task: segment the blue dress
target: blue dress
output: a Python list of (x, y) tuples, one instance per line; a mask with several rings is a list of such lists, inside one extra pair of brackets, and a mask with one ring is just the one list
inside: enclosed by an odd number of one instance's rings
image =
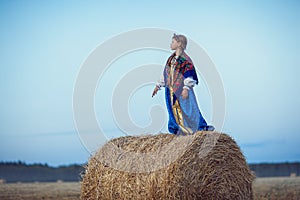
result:
[(169, 116), (168, 125), (169, 133), (184, 135), (192, 134), (197, 131), (206, 130), (214, 130), (213, 126), (208, 126), (199, 109), (193, 87), (189, 87), (188, 93), (188, 97), (185, 99), (182, 98), (181, 93), (184, 86), (187, 87), (184, 83), (184, 79), (188, 78), (192, 78), (195, 82), (195, 84), (198, 84), (198, 80), (196, 72), (193, 64), (191, 60), (186, 53), (184, 53), (176, 59), (174, 52), (169, 58), (166, 64), (164, 71), (165, 96), (166, 104)]

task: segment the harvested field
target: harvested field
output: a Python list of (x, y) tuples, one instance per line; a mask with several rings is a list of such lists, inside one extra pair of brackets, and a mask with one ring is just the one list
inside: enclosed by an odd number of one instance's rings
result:
[[(80, 194), (80, 182), (69, 182), (57, 183), (52, 183), (14, 183), (0, 184), (0, 199), (3, 200), (42, 200), (40, 199), (49, 200), (79, 200)], [(256, 178), (253, 184), (254, 200), (300, 200), (300, 177), (291, 178), (287, 177), (283, 177), (277, 178)]]
[(270, 178), (257, 178), (254, 183), (253, 187), (254, 193), (254, 199), (261, 200), (299, 200), (300, 198), (300, 177), (274, 177)]
[(0, 184), (0, 199), (3, 200), (43, 200), (41, 199), (48, 200), (78, 200), (80, 196), (80, 182), (52, 182), (50, 183), (12, 183)]

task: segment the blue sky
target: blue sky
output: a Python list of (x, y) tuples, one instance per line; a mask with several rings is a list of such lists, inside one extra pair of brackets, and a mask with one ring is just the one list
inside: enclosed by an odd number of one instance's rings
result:
[[(0, 92), (1, 98), (0, 111), (0, 160), (5, 161), (21, 160), (29, 163), (40, 162), (55, 165), (86, 162), (89, 157), (77, 134), (73, 118), (72, 99), (74, 85), (82, 63), (97, 46), (113, 36), (126, 31), (147, 27), (154, 27), (172, 30), (186, 35), (202, 46), (215, 64), (222, 78), (226, 96), (226, 116), (223, 131), (231, 136), (239, 143), (249, 163), (265, 162), (300, 161), (299, 147), (300, 143), (299, 131), (300, 105), (300, 84), (298, 77), (300, 73), (300, 3), (296, 1), (145, 1), (0, 1)], [(117, 80), (118, 74), (130, 70), (132, 66), (152, 62), (164, 64), (169, 53), (151, 50), (131, 53), (113, 63), (104, 80)], [(152, 92), (152, 86), (146, 86), (143, 91), (137, 93), (129, 107), (133, 117), (137, 123), (146, 124), (149, 120), (145, 112), (155, 103), (164, 105), (162, 92), (154, 99), (144, 97)], [(115, 129), (109, 108), (100, 102), (103, 94), (110, 95), (111, 91), (109, 87), (96, 93), (96, 113), (100, 119), (102, 113), (107, 113), (105, 128), (108, 132)], [(209, 123), (211, 119), (211, 105), (207, 88), (203, 83), (196, 88), (201, 110)], [(112, 133), (107, 133), (111, 137), (117, 136)]]

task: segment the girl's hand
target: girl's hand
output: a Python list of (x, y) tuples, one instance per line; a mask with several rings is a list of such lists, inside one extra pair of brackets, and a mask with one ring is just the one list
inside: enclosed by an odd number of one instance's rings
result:
[(181, 95), (183, 99), (189, 98), (188, 97), (188, 89), (185, 89), (185, 87), (182, 91)]
[(159, 89), (158, 86), (156, 86), (153, 91), (152, 96), (153, 97), (156, 95)]

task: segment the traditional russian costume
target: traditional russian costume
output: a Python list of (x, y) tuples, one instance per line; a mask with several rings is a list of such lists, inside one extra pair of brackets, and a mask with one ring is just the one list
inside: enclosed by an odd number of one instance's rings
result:
[[(208, 126), (199, 109), (196, 98), (193, 88), (198, 82), (198, 78), (192, 61), (184, 51), (179, 57), (174, 53), (169, 57), (166, 63), (164, 70), (163, 75), (157, 85), (160, 89), (161, 87), (165, 87), (165, 97), (167, 109), (169, 114), (168, 127), (169, 132), (175, 134), (181, 134), (185, 135), (192, 134), (199, 130), (214, 130), (214, 126)], [(183, 99), (181, 95), (183, 88), (186, 88), (188, 91), (188, 98)]]

